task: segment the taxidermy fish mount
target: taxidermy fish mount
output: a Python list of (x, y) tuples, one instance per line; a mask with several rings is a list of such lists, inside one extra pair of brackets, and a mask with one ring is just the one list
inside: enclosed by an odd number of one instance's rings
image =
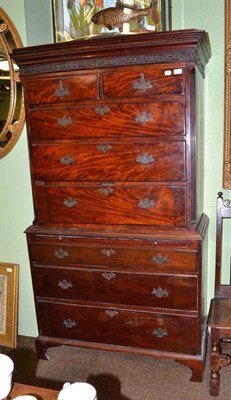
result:
[[(126, 5), (119, 0), (117, 0), (115, 7), (110, 7), (102, 10), (98, 12), (92, 16), (91, 20), (94, 24), (101, 25), (105, 27), (110, 31), (118, 27), (121, 32), (124, 23), (130, 23), (134, 21), (139, 22), (146, 16), (150, 15), (155, 25), (159, 24), (159, 13), (157, 9), (158, 5), (158, 0), (152, 0), (150, 6), (146, 8), (142, 9), (135, 6)], [(124, 9), (129, 9), (131, 13), (126, 13)]]

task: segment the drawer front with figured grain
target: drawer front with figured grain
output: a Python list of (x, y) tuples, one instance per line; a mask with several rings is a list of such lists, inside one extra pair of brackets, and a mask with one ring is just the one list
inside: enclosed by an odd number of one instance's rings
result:
[(83, 240), (68, 238), (62, 236), (34, 235), (28, 235), (28, 241), (31, 263), (58, 266), (70, 265), (68, 266), (77, 265), (96, 265), (103, 270), (107, 267), (111, 269), (116, 269), (120, 268), (125, 269), (129, 272), (139, 270), (154, 272), (166, 272), (173, 273), (175, 272), (184, 274), (196, 273), (198, 269), (198, 254), (196, 250), (192, 251), (175, 248), (171, 249), (159, 248), (155, 246), (136, 243), (130, 244), (125, 240), (117, 244), (116, 241), (104, 239), (98, 240), (97, 242), (87, 238)]
[(133, 143), (127, 142), (122, 143), (114, 142), (77, 143), (69, 144), (52, 144), (36, 145), (32, 146), (32, 154), (34, 179), (38, 180), (53, 181), (76, 181), (80, 182), (95, 181), (133, 182), (152, 181), (186, 181), (185, 163), (186, 151), (186, 145), (184, 141), (155, 141), (151, 143), (145, 143), (137, 142)]
[(112, 72), (107, 72), (103, 74), (103, 94), (105, 98), (144, 97), (155, 95), (172, 94), (177, 94), (181, 95), (185, 93), (185, 76), (184, 69), (180, 68), (168, 68), (160, 66), (156, 68), (151, 67), (136, 67), (116, 69)]
[(181, 310), (197, 310), (197, 276), (185, 276), (153, 274), (146, 274), (139, 272), (133, 273), (115, 270), (101, 270), (93, 268), (71, 268), (67, 266), (63, 268), (42, 266), (34, 264), (32, 269), (32, 273), (36, 296), (41, 297), (45, 297), (75, 300), (81, 300), (142, 306), (151, 307), (169, 308)]
[(184, 228), (186, 225), (185, 215), (186, 193), (186, 189), (182, 187), (159, 186), (125, 185), (89, 185), (67, 187), (60, 185), (54, 186), (45, 186), (41, 185), (36, 187), (37, 217), (41, 224), (63, 224), (74, 226), (81, 224), (92, 224), (96, 223), (100, 224), (131, 225), (141, 225)]
[(37, 302), (37, 307), (40, 324), (40, 335), (63, 338), (68, 339), (135, 347), (192, 354), (196, 354), (197, 350), (197, 317), (185, 316), (174, 314), (153, 313), (143, 312), (115, 307), (111, 305), (103, 306), (71, 304), (60, 301), (59, 302), (45, 301), (41, 300)]
[(30, 133), (33, 140), (44, 139), (69, 139), (93, 137), (98, 137), (102, 138), (120, 136), (150, 136), (161, 135), (168, 136), (185, 134), (185, 105), (184, 101), (176, 100), (169, 101), (165, 100), (161, 100), (153, 102), (147, 101), (137, 102), (103, 103), (99, 102), (88, 106), (61, 108), (39, 109), (30, 111)]
[(97, 99), (98, 97), (97, 74), (84, 74), (80, 75), (66, 76), (51, 78), (35, 79), (27, 82), (26, 91), (29, 103), (34, 104), (42, 104), (68, 102), (77, 102), (82, 100), (93, 99)]

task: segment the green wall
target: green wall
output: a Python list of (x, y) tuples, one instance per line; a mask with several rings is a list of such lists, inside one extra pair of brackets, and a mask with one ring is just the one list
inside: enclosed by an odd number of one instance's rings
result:
[[(210, 223), (208, 243), (209, 247), (208, 268), (208, 285), (209, 289), (208, 302), (213, 294), (214, 267), (215, 215), (215, 207), (217, 192), (222, 189), (223, 126), (223, 114), (224, 50), (224, 0), (173, 0), (173, 29), (195, 28), (204, 29), (209, 33), (212, 50), (212, 57), (206, 69), (205, 90), (205, 156), (204, 173), (205, 177), (204, 198), (205, 212), (210, 216)], [(4, 158), (0, 160), (0, 261), (18, 263), (20, 267), (19, 316), (19, 334), (29, 336), (36, 336), (37, 332), (28, 257), (24, 231), (31, 223), (33, 219), (33, 212), (30, 182), (29, 165), (25, 129), (19, 141), (13, 150)], [(8, 14), (15, 24), (25, 46), (35, 44), (52, 42), (53, 33), (51, 11), (51, 1), (45, 0), (0, 0), (0, 5)], [(231, 191), (223, 190), (226, 197), (231, 197)], [(227, 235), (227, 246), (231, 236)]]
[[(218, 191), (222, 191), (225, 198), (231, 198), (231, 190), (222, 189), (223, 161), (224, 101), (224, 14), (225, 0), (173, 0), (174, 14), (174, 28), (194, 28), (203, 29), (209, 33), (210, 42), (212, 51), (212, 56), (206, 68), (205, 91), (205, 119), (204, 128), (205, 132), (204, 163), (204, 211), (209, 216), (210, 222), (208, 238), (208, 274), (207, 278), (208, 290), (207, 304), (209, 304), (210, 299), (213, 295), (214, 288), (215, 252), (215, 227), (216, 205), (216, 199)], [(230, 249), (231, 237), (231, 229), (227, 224), (225, 238), (225, 247)], [(226, 267), (230, 268), (230, 260), (227, 259)], [(230, 271), (226, 271), (226, 275), (224, 279), (228, 277)], [(226, 257), (230, 254), (227, 250)]]
[[(33, 219), (33, 211), (30, 181), (29, 163), (26, 138), (26, 127), (24, 130), (16, 146), (7, 156), (0, 160), (0, 261), (7, 262), (18, 263), (20, 267), (19, 280), (19, 324), (18, 328), (19, 334), (29, 336), (37, 336), (37, 327), (35, 315), (34, 304), (26, 243), (26, 239), (24, 231), (31, 223)], [(53, 33), (51, 11), (51, 1), (43, 0), (0, 0), (0, 5), (13, 21), (20, 36), (24, 46), (52, 42), (53, 38)]]

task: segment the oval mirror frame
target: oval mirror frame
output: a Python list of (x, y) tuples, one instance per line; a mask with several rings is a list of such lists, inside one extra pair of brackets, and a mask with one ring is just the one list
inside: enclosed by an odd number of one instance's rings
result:
[[(2, 8), (0, 6), (0, 46), (2, 55), (4, 55), (8, 64), (9, 72), (8, 70), (10, 83), (9, 90), (9, 105), (7, 109), (6, 116), (0, 129), (0, 159), (7, 155), (12, 150), (19, 138), (23, 128), (25, 120), (24, 97), (23, 90), (18, 90), (20, 83), (20, 81), (16, 66), (13, 62), (10, 55), (13, 49), (14, 48), (22, 48), (22, 43), (18, 33), (12, 21)], [(11, 44), (8, 40), (9, 36), (11, 39)], [(17, 96), (20, 91), (20, 98)], [(16, 114), (16, 105), (17, 107), (17, 117)]]

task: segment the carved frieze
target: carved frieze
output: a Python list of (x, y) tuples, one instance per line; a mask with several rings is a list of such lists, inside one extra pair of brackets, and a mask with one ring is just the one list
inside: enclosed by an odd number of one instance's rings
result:
[(118, 57), (91, 58), (84, 58), (76, 60), (64, 62), (56, 62), (40, 64), (26, 65), (22, 65), (21, 70), (21, 74), (24, 75), (34, 73), (43, 73), (65, 71), (83, 69), (88, 69), (117, 66), (138, 65), (147, 64), (151, 64), (182, 61), (183, 62), (195, 61), (201, 73), (204, 75), (204, 67), (200, 61), (196, 50), (187, 50), (182, 51), (166, 51), (168, 52), (163, 51), (158, 53), (156, 52), (152, 54), (126, 55), (122, 55)]

